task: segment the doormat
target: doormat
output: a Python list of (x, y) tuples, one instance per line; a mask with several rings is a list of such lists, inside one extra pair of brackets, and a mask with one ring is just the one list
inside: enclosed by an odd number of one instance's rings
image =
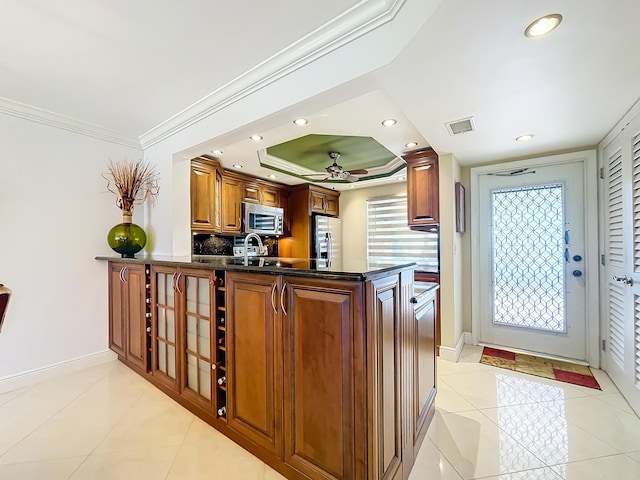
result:
[(597, 381), (588, 367), (567, 362), (524, 354), (488, 347), (484, 347), (480, 363), (551, 379), (595, 389), (601, 389)]

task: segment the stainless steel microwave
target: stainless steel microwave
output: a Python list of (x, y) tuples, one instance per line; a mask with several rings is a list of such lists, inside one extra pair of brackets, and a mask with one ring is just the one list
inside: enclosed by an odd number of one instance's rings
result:
[(284, 212), (282, 208), (247, 203), (243, 203), (243, 234), (254, 233), (262, 235), (283, 235), (283, 222)]

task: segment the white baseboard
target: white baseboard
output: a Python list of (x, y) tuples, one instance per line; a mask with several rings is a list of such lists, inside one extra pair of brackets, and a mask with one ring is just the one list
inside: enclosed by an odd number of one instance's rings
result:
[(44, 367), (31, 370), (0, 378), (0, 394), (15, 390), (38, 383), (51, 378), (70, 373), (86, 368), (116, 360), (118, 356), (112, 351), (107, 349), (103, 351), (91, 354)]
[(467, 336), (470, 340), (470, 335), (468, 332), (464, 332), (459, 338), (456, 344), (455, 348), (448, 347), (440, 345), (440, 358), (447, 361), (453, 362), (457, 362), (462, 352), (465, 343), (467, 343)]

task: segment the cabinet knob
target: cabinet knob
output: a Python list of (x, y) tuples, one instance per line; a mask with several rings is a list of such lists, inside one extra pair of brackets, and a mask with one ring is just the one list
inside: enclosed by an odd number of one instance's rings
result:
[(410, 303), (415, 304), (419, 303), (418, 302), (417, 298), (416, 297), (412, 297), (410, 300)]

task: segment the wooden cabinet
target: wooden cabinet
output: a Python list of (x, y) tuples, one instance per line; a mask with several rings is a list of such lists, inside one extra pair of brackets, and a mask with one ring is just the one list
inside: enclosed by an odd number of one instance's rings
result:
[(191, 217), (191, 228), (197, 230), (212, 231), (219, 230), (220, 226), (220, 216), (218, 199), (216, 195), (216, 188), (219, 181), (220, 174), (216, 168), (207, 164), (192, 161), (190, 179)]
[(415, 272), (414, 279), (417, 282), (423, 282), (434, 283), (438, 285), (435, 295), (436, 308), (435, 315), (435, 348), (436, 356), (438, 356), (441, 343), (441, 318), (440, 311), (441, 307), (440, 296), (440, 290), (439, 286), (440, 282), (440, 274), (438, 273)]
[(432, 148), (402, 156), (407, 164), (407, 194), (408, 224), (410, 228), (417, 229), (434, 225), (439, 223), (439, 187), (438, 156)]
[(307, 185), (309, 198), (308, 204), (310, 212), (324, 214), (332, 216), (339, 216), (339, 193), (334, 191), (325, 189), (312, 185)]
[(113, 262), (109, 262), (109, 347), (126, 363), (136, 369), (146, 372), (147, 368), (147, 333), (146, 329), (147, 319), (147, 297), (145, 266)]
[(419, 297), (414, 306), (415, 310), (413, 317), (414, 321), (413, 350), (413, 372), (414, 378), (413, 389), (412, 428), (414, 449), (416, 453), (426, 433), (433, 412), (432, 405), (435, 400), (436, 390), (436, 363), (435, 340), (435, 324), (437, 308), (437, 298), (436, 294), (437, 288), (435, 288)]
[(279, 197), (280, 193), (278, 189), (272, 186), (264, 185), (254, 182), (243, 182), (243, 202), (259, 204), (267, 206), (274, 206), (276, 207), (280, 205), (280, 201)]
[(276, 296), (281, 282), (279, 276), (228, 272), (227, 277), (227, 290), (228, 294), (226, 339), (227, 353), (227, 418), (228, 426), (250, 440), (281, 457), (282, 452), (282, 342), (281, 319), (276, 306)]
[(406, 347), (402, 335), (406, 327), (401, 301), (401, 288), (398, 276), (391, 276), (368, 283), (369, 297), (367, 330), (370, 334), (369, 357), (373, 369), (370, 389), (374, 404), (374, 416), (370, 419), (372, 431), (372, 440), (369, 446), (370, 459), (373, 471), (373, 478), (382, 479), (402, 479), (403, 457), (402, 434), (405, 430), (401, 420), (405, 415), (402, 400), (403, 389), (408, 387), (402, 379), (402, 369)]
[(294, 277), (284, 277), (285, 300), (283, 306), (284, 360), (284, 390), (285, 462), (312, 479), (353, 479), (366, 477), (366, 462), (364, 446), (366, 442), (365, 420), (366, 416), (366, 383), (359, 374), (365, 366), (364, 330), (361, 307), (363, 298), (362, 284), (358, 282), (331, 281)]
[(333, 216), (339, 216), (339, 192), (308, 184), (293, 187), (290, 198), (290, 204), (291, 238), (279, 244), (281, 255), (299, 258), (311, 258), (313, 253), (313, 214), (321, 214)]
[(242, 210), (241, 205), (243, 197), (244, 187), (243, 182), (239, 179), (223, 175), (221, 182), (222, 199), (221, 212), (221, 233), (226, 234), (241, 234), (241, 220)]
[(224, 367), (217, 357), (217, 349), (220, 339), (224, 339), (224, 328), (220, 332), (217, 327), (216, 316), (219, 306), (216, 294), (217, 277), (213, 270), (154, 266), (151, 269), (151, 286), (153, 294), (151, 375), (164, 385), (177, 393), (184, 399), (208, 412), (219, 407), (214, 392), (214, 386), (218, 377), (216, 373), (218, 366)]

